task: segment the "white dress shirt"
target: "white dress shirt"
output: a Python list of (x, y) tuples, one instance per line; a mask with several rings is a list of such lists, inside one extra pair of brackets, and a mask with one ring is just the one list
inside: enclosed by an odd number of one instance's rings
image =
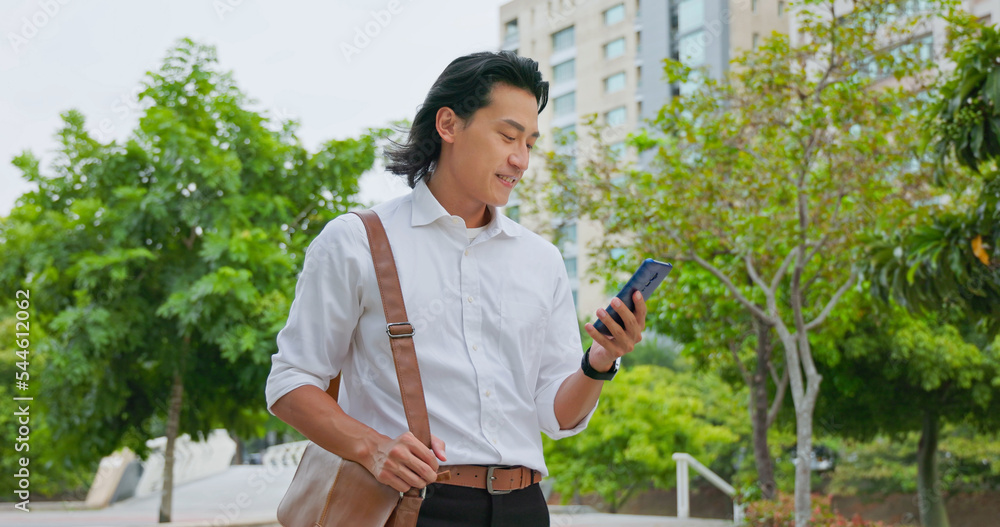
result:
[[(581, 358), (581, 341), (568, 277), (558, 248), (491, 208), (491, 222), (470, 243), (464, 219), (448, 214), (422, 181), (409, 194), (374, 207), (385, 227), (394, 254), (408, 317), (414, 328), (414, 343), (428, 410), (431, 433), (445, 441), (447, 464), (523, 465), (546, 473), (540, 431), (557, 440), (584, 430), (597, 406), (573, 429), (561, 430), (554, 412), (554, 400), (561, 383), (578, 369)], [(348, 414), (387, 436), (396, 437), (407, 430), (379, 293), (364, 226), (355, 214), (345, 214), (329, 222), (308, 247), (286, 326), (279, 333), (266, 388), (268, 410), (282, 396), (303, 384), (325, 388), (343, 370), (339, 403)]]

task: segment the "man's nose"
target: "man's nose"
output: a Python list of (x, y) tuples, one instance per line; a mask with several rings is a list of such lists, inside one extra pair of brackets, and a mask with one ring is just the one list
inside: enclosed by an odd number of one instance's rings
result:
[(522, 172), (523, 172), (527, 169), (529, 161), (529, 151), (526, 145), (518, 147), (517, 151), (510, 155), (508, 160), (510, 164)]

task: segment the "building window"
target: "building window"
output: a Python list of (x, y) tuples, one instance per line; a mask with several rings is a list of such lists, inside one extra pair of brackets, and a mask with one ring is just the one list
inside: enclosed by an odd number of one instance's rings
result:
[(578, 290), (573, 288), (572, 293), (572, 297), (574, 305), (578, 308)]
[(642, 86), (642, 67), (637, 65), (636, 70), (636, 85), (637, 89), (641, 88)]
[(564, 144), (568, 147), (574, 146), (577, 138), (576, 134), (575, 125), (569, 125), (562, 127), (553, 129), (553, 134), (556, 145)]
[(565, 249), (567, 245), (575, 245), (577, 242), (577, 226), (575, 221), (564, 223), (558, 228), (558, 241), (560, 248)]
[(604, 79), (604, 85), (605, 93), (613, 93), (624, 89), (626, 84), (626, 75), (624, 72), (620, 72)]
[(698, 67), (704, 64), (706, 60), (705, 39), (705, 30), (700, 30), (688, 34), (678, 40), (678, 60), (688, 67)]
[(758, 48), (759, 44), (760, 35), (756, 32), (752, 34), (752, 49), (755, 50)]
[(641, 51), (642, 42), (641, 35), (641, 31), (636, 31), (636, 54), (638, 55)]
[(605, 115), (605, 121), (608, 126), (617, 126), (625, 124), (627, 119), (627, 111), (625, 106), (622, 106), (609, 111)]
[(758, 0), (752, 0), (751, 5), (752, 11), (753, 13), (757, 13), (757, 8)]
[(680, 2), (677, 6), (677, 30), (679, 35), (695, 29), (704, 25), (705, 21), (704, 4), (703, 0), (688, 0)]
[(778, 15), (780, 16), (784, 15), (785, 11), (785, 2), (781, 0), (779, 0), (778, 5)]
[(575, 92), (571, 92), (564, 95), (557, 97), (553, 100), (553, 110), (555, 115), (559, 116), (573, 114), (575, 111)]
[(568, 278), (577, 278), (577, 260), (576, 256), (571, 258), (566, 258), (564, 261), (567, 272)]
[(605, 25), (613, 25), (625, 19), (625, 8), (624, 4), (619, 4), (604, 11), (604, 21)]
[(915, 43), (920, 49), (920, 54), (921, 60), (931, 60), (934, 56), (934, 39), (933, 34), (928, 34), (920, 39)]
[(609, 148), (610, 152), (615, 156), (620, 159), (626, 154), (626, 144), (623, 140), (610, 145)]
[[(893, 57), (894, 62), (902, 60), (902, 55), (905, 53), (911, 56), (917, 51), (921, 60), (929, 60), (933, 58), (934, 54), (934, 38), (932, 32), (914, 40), (896, 47), (887, 52)], [(893, 73), (891, 68), (881, 66), (875, 61), (873, 57), (869, 56), (861, 61), (858, 65), (858, 72), (873, 79), (878, 80), (888, 77)]]
[(626, 45), (624, 36), (604, 45), (604, 53), (605, 59), (612, 59), (624, 54)]
[(505, 42), (508, 42), (517, 40), (519, 36), (518, 27), (518, 23), (517, 19), (509, 20), (505, 25), (504, 38)]
[(556, 84), (571, 81), (575, 79), (575, 59), (572, 59), (553, 66), (553, 83)]
[(575, 45), (575, 30), (573, 25), (552, 35), (552, 43), (553, 51), (558, 51), (571, 48)]

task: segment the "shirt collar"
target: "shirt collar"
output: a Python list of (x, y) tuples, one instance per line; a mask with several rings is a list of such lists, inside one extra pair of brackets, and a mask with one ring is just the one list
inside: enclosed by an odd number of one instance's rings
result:
[[(412, 192), (412, 203), (411, 226), (416, 227), (430, 224), (443, 217), (448, 218), (452, 217), (433, 195), (422, 178), (416, 184)], [(486, 226), (486, 233), (491, 237), (500, 233), (513, 237), (519, 236), (523, 227), (504, 215), (497, 212), (496, 207), (488, 205), (491, 215), (491, 220)]]

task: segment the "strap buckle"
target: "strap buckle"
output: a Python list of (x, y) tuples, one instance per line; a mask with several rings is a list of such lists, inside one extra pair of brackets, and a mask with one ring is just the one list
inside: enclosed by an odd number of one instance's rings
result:
[(493, 488), (493, 482), (497, 479), (494, 475), (494, 470), (498, 468), (504, 468), (506, 467), (489, 466), (488, 468), (486, 482), (486, 489), (490, 495), (503, 495), (511, 493), (513, 491), (511, 489), (505, 490), (498, 490)]
[[(386, 332), (389, 337), (393, 339), (398, 338), (406, 338), (413, 337), (415, 331), (412, 325), (408, 322), (400, 322), (396, 323), (387, 323), (386, 328)], [(398, 326), (409, 326), (409, 333), (393, 333), (392, 328)]]
[[(426, 486), (420, 489), (420, 498), (425, 500), (427, 492), (427, 488)], [(405, 493), (403, 492), (399, 492), (400, 497), (401, 499), (405, 497)]]

